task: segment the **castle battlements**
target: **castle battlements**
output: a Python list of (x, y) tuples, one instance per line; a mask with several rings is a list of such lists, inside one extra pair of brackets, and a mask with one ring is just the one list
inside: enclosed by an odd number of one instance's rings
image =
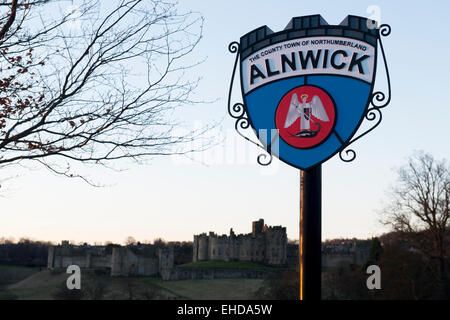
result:
[(205, 233), (194, 235), (193, 252), (193, 261), (219, 260), (224, 261), (249, 261), (258, 262), (270, 265), (282, 265), (286, 264), (286, 251), (287, 241), (286, 228), (281, 226), (268, 226), (264, 223), (264, 219), (252, 222), (252, 232), (247, 234), (238, 234), (237, 236), (231, 228), (229, 236), (225, 235), (218, 235), (213, 232), (209, 232), (209, 236)]

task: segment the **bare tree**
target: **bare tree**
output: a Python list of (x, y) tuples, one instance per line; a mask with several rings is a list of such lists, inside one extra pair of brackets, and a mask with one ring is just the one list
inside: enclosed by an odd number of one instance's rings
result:
[[(383, 223), (390, 226), (395, 231), (399, 231), (408, 236), (412, 241), (424, 254), (428, 254), (430, 258), (436, 259), (440, 280), (444, 290), (445, 297), (450, 298), (450, 290), (448, 276), (446, 234), (449, 226), (450, 180), (450, 167), (445, 160), (438, 161), (429, 154), (419, 152), (410, 158), (408, 164), (398, 170), (399, 179), (392, 191), (390, 205), (384, 209)], [(424, 236), (429, 238), (429, 241), (424, 240)], [(426, 247), (431, 242), (431, 248)]]
[(128, 236), (125, 241), (125, 245), (128, 246), (132, 246), (136, 245), (137, 242), (135, 238), (131, 236)]
[(153, 242), (153, 245), (157, 248), (164, 248), (168, 246), (168, 244), (164, 239), (159, 237), (160, 238), (155, 238)]
[(186, 74), (197, 64), (185, 60), (201, 39), (203, 18), (195, 13), (177, 13), (176, 4), (157, 0), (127, 0), (102, 2), (88, 0), (79, 6), (64, 12), (63, 1), (0, 1), (1, 30), (0, 36), (0, 165), (16, 164), (25, 160), (41, 164), (53, 172), (70, 177), (84, 177), (72, 170), (73, 163), (97, 164), (106, 165), (110, 162), (121, 159), (143, 160), (154, 156), (190, 152), (185, 144), (199, 137), (205, 130), (186, 130), (184, 134), (175, 133), (179, 123), (173, 112), (176, 108), (194, 102), (191, 97), (199, 79)]

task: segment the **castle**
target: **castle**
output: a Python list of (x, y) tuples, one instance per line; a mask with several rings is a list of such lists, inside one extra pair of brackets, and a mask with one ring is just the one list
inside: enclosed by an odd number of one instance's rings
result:
[(70, 265), (77, 265), (81, 268), (102, 269), (108, 270), (111, 276), (153, 276), (160, 275), (164, 269), (168, 269), (173, 268), (174, 262), (174, 254), (173, 247), (163, 248), (156, 248), (152, 245), (140, 245), (123, 247), (119, 246), (76, 246), (70, 245), (68, 241), (62, 241), (61, 245), (49, 247), (47, 266), (48, 269), (55, 269), (66, 268)]
[[(194, 262), (211, 260), (228, 261), (246, 261), (273, 266), (294, 267), (298, 264), (298, 244), (287, 242), (286, 228), (280, 226), (268, 227), (261, 219), (252, 223), (252, 232), (248, 234), (242, 234), (236, 235), (231, 228), (229, 235), (218, 235), (213, 232), (194, 235), (194, 241), (181, 251), (179, 246), (173, 242), (166, 245), (137, 244), (125, 246), (115, 245), (98, 246), (84, 245), (80, 246), (72, 245), (67, 241), (63, 241), (61, 245), (49, 247), (47, 268), (52, 269), (59, 269), (66, 268), (70, 265), (77, 265), (82, 268), (93, 269), (101, 269), (113, 276), (159, 276), (164, 280), (203, 279), (226, 278), (265, 278), (278, 272), (282, 272), (285, 268), (262, 268), (258, 266), (251, 268), (202, 267), (201, 265), (186, 265), (190, 261)], [(348, 266), (353, 264), (362, 265), (368, 261), (371, 247), (371, 240), (343, 239), (329, 240), (322, 243), (322, 269), (325, 270)]]
[[(180, 268), (175, 265), (175, 259), (179, 254), (175, 254), (173, 245), (161, 248), (147, 244), (139, 244), (125, 247), (117, 245), (97, 246), (84, 245), (82, 246), (70, 245), (68, 241), (62, 241), (61, 245), (49, 247), (47, 265), (48, 269), (57, 269), (66, 268), (70, 265), (77, 265), (82, 268), (93, 269), (103, 269), (112, 276), (160, 276), (164, 279), (171, 279), (192, 278), (210, 276), (204, 274), (205, 270)], [(192, 261), (218, 260), (227, 261), (252, 261), (274, 266), (287, 265), (287, 241), (286, 228), (281, 226), (269, 227), (264, 224), (264, 219), (252, 223), (252, 233), (235, 235), (231, 228), (229, 237), (225, 235), (219, 236), (214, 233), (195, 235), (192, 247)], [(224, 273), (221, 277), (227, 277)], [(196, 272), (201, 274), (192, 274)]]
[(210, 260), (233, 261), (248, 261), (261, 263), (276, 266), (285, 265), (287, 261), (287, 241), (286, 228), (281, 226), (269, 227), (264, 224), (264, 219), (252, 222), (252, 232), (248, 234), (242, 234), (236, 235), (231, 228), (229, 236), (225, 235), (220, 236), (212, 232), (208, 235), (205, 233), (198, 235), (194, 235), (193, 250), (193, 262)]

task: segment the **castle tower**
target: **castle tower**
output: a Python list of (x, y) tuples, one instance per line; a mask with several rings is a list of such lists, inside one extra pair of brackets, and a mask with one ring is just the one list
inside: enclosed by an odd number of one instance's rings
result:
[(192, 261), (195, 262), (199, 261), (198, 260), (198, 236), (194, 235), (193, 248), (193, 257)]
[(122, 248), (114, 247), (112, 248), (111, 269), (111, 276), (119, 276), (124, 275), (124, 269), (123, 271), (124, 265), (124, 260)]
[(175, 247), (171, 246), (168, 248), (161, 248), (158, 250), (158, 254), (159, 264), (158, 263), (160, 275), (162, 270), (172, 269), (174, 265), (174, 248)]
[(236, 236), (232, 228), (230, 230), (230, 234), (228, 240), (228, 259), (229, 261), (236, 260), (237, 258), (236, 238)]
[(55, 247), (53, 246), (49, 246), (48, 251), (47, 268), (50, 269), (54, 269), (55, 265), (54, 266), (55, 254)]
[(206, 234), (202, 234), (198, 236), (197, 237), (198, 243), (198, 247), (197, 251), (198, 253), (197, 257), (197, 261), (202, 261), (209, 260), (209, 238)]
[(276, 227), (270, 227), (266, 230), (265, 235), (266, 248), (265, 255), (265, 263), (271, 265), (282, 265), (286, 264), (287, 254), (287, 236), (285, 227), (278, 226)]
[(263, 232), (264, 224), (264, 219), (260, 219), (257, 221), (252, 222), (252, 234), (255, 235)]

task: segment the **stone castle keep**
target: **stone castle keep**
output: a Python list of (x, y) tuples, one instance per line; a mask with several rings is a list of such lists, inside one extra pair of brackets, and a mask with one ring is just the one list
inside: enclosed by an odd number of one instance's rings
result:
[(229, 261), (247, 261), (263, 263), (264, 264), (277, 266), (286, 264), (287, 250), (287, 241), (286, 228), (281, 226), (269, 227), (264, 224), (264, 219), (252, 222), (252, 233), (235, 235), (232, 228), (229, 235), (218, 235), (212, 232), (208, 235), (205, 233), (194, 236), (193, 251), (193, 262), (210, 260)]

